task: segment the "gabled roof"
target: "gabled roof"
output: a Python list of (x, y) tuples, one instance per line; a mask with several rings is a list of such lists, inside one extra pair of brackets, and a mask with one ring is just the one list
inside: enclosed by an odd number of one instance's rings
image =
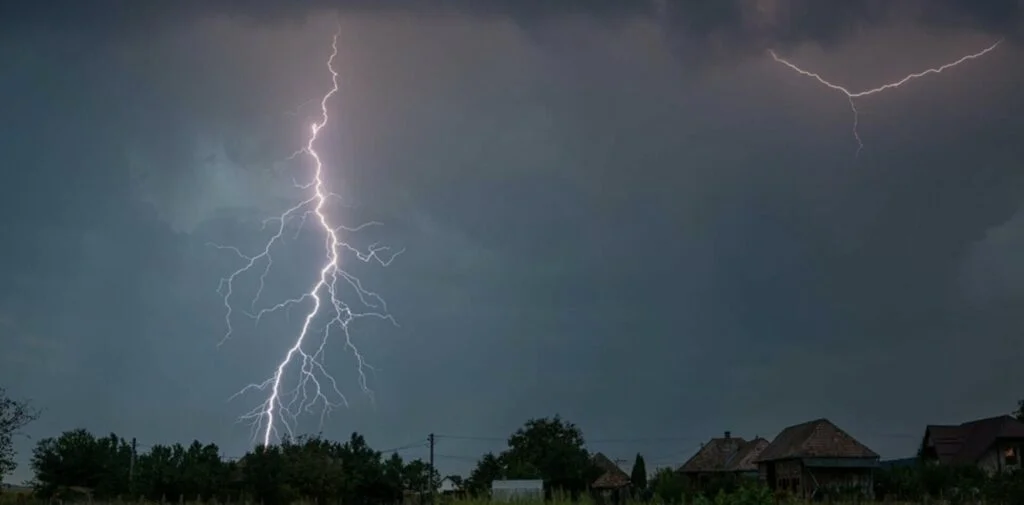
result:
[(789, 427), (783, 430), (772, 442), (769, 446), (762, 451), (756, 462), (800, 458), (879, 458), (878, 454), (867, 447), (826, 419), (822, 418)]
[(758, 437), (753, 440), (747, 442), (733, 458), (727, 462), (727, 467), (728, 471), (757, 471), (757, 466), (756, 461), (767, 447), (770, 445), (770, 442), (763, 438)]
[(622, 471), (613, 461), (602, 453), (598, 452), (592, 456), (592, 460), (593, 464), (605, 472), (617, 470)]
[(603, 474), (591, 484), (591, 488), (602, 489), (613, 489), (625, 487), (630, 485), (631, 481), (630, 477), (620, 470), (616, 472), (608, 471)]
[(444, 492), (457, 491), (460, 487), (449, 477), (444, 477), (440, 482), (438, 486), (438, 491), (443, 493)]
[(930, 438), (931, 444), (940, 463), (951, 463), (963, 447), (964, 441), (961, 426), (937, 425), (928, 425), (925, 431), (925, 435), (922, 444), (927, 445)]
[(698, 452), (679, 468), (678, 472), (687, 473), (719, 472), (756, 471), (756, 465), (753, 461), (769, 444), (767, 440), (760, 438), (748, 441), (740, 437), (711, 438)]
[(940, 463), (951, 464), (975, 463), (995, 442), (1001, 439), (1024, 439), (1024, 423), (1008, 415), (1004, 415), (972, 421), (958, 425), (930, 425), (926, 427), (923, 444), (927, 444), (930, 440)]
[(601, 489), (611, 489), (618, 488), (630, 485), (631, 479), (629, 475), (610, 459), (602, 453), (598, 452), (592, 456), (592, 463), (603, 471), (602, 475), (591, 484), (591, 487)]

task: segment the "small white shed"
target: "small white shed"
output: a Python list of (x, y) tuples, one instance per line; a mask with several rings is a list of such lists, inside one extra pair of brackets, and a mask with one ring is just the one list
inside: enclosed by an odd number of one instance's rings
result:
[(492, 500), (500, 502), (533, 501), (539, 501), (544, 499), (544, 495), (543, 480), (496, 480), (492, 482), (491, 491), (491, 496)]
[(441, 480), (438, 490), (439, 494), (444, 494), (453, 493), (459, 491), (458, 486), (453, 482), (451, 478), (446, 477)]

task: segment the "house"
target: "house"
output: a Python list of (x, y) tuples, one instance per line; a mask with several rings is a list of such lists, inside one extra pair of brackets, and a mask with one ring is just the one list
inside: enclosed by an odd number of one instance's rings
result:
[(685, 477), (689, 483), (697, 489), (701, 489), (711, 480), (723, 477), (749, 477), (756, 478), (758, 474), (758, 468), (754, 461), (770, 443), (766, 440), (757, 436), (752, 440), (748, 441), (740, 437), (733, 437), (729, 431), (724, 431), (724, 437), (718, 438), (712, 438), (706, 443), (701, 445), (701, 449), (680, 467), (677, 471)]
[(958, 425), (930, 425), (926, 427), (920, 450), (920, 457), (925, 464), (961, 465), (975, 465), (990, 474), (1022, 468), (1021, 453), (1024, 448), (1024, 423), (1010, 416), (1003, 415), (969, 422)]
[(622, 503), (629, 499), (631, 487), (631, 477), (608, 457), (599, 452), (592, 457), (592, 464), (602, 471), (599, 477), (589, 485), (595, 499), (600, 502)]
[(879, 455), (826, 419), (818, 419), (786, 428), (764, 449), (756, 460), (760, 477), (772, 490), (785, 490), (806, 498), (813, 498), (826, 490), (839, 490), (871, 495), (873, 486), (873, 470), (879, 465)]
[(544, 491), (543, 480), (493, 480), (491, 487), (491, 500), (499, 502), (513, 502), (526, 501), (536, 502), (544, 500)]
[(442, 496), (451, 495), (457, 495), (461, 493), (461, 485), (449, 476), (442, 479), (438, 484), (437, 492)]

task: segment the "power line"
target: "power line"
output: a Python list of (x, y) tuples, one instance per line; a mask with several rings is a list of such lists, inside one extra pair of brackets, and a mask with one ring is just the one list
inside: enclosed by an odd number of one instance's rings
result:
[(459, 460), (462, 461), (476, 462), (481, 459), (479, 456), (457, 455), (447, 454), (443, 454), (435, 453), (435, 457), (445, 459)]
[(585, 440), (586, 443), (591, 444), (606, 444), (629, 443), (644, 443), (667, 442), (692, 442), (698, 440), (704, 440), (708, 437), (701, 438), (693, 437), (639, 437), (637, 438), (617, 438)]
[[(594, 445), (629, 444), (649, 444), (656, 443), (671, 444), (667, 449), (672, 449), (671, 445), (676, 444), (690, 446), (693, 442), (704, 441), (714, 437), (674, 436), (650, 436), (648, 437), (629, 437), (584, 439), (585, 444), (593, 449)], [(468, 441), (498, 443), (505, 445), (509, 441), (509, 436), (492, 436), (445, 434), (434, 434), (434, 440)], [(698, 444), (692, 448), (662, 452), (647, 456), (651, 463), (675, 461), (691, 456), (699, 448)], [(858, 437), (864, 439), (920, 439), (922, 435), (915, 433), (859, 433)], [(429, 440), (422, 440), (378, 451), (382, 455), (430, 447)], [(176, 445), (188, 446), (182, 443), (157, 443), (149, 444), (136, 442), (136, 452), (148, 451), (158, 446), (170, 448)], [(462, 461), (478, 461), (482, 455), (475, 456), (448, 454), (434, 454), (437, 458)], [(241, 460), (244, 456), (221, 454), (224, 460)], [(127, 443), (134, 439), (124, 439)], [(619, 448), (612, 451), (618, 452)]]
[[(584, 438), (585, 444), (613, 444), (675, 442), (686, 442), (707, 441), (714, 436), (660, 436), (656, 437), (632, 437), (610, 438)], [(465, 435), (436, 434), (435, 438), (454, 440), (496, 442), (507, 442), (509, 437)], [(921, 438), (922, 434), (898, 433), (859, 433), (858, 438), (879, 438), (914, 439)]]
[(421, 447), (427, 447), (429, 442), (423, 441), (409, 444), (385, 450), (379, 451), (382, 454), (390, 453), (395, 452), (399, 452), (405, 450)]
[[(603, 438), (587, 439), (583, 440), (588, 444), (597, 443), (603, 444), (626, 443), (676, 442), (683, 442), (700, 440), (704, 440), (708, 437), (625, 437), (623, 438)], [(481, 441), (496, 442), (507, 442), (510, 437), (484, 436), (454, 435), (445, 435), (439, 434), (435, 437), (453, 440)]]
[(448, 438), (454, 440), (469, 440), (492, 441), (508, 441), (509, 437), (507, 436), (480, 436), (458, 435), (449, 435), (435, 434), (433, 438)]

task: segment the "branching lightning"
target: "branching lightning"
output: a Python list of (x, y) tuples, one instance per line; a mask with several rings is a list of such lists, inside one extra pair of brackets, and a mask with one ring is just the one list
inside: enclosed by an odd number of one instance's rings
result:
[[(349, 330), (350, 323), (357, 319), (371, 317), (395, 323), (382, 297), (364, 288), (359, 279), (342, 267), (342, 255), (346, 252), (364, 262), (375, 262), (387, 267), (402, 251), (375, 244), (361, 250), (347, 243), (341, 234), (381, 224), (373, 221), (352, 228), (336, 224), (329, 215), (328, 204), (339, 196), (329, 191), (323, 162), (315, 147), (319, 134), (329, 123), (328, 102), (339, 91), (338, 76), (333, 64), (338, 52), (338, 32), (332, 39), (332, 51), (326, 63), (331, 75), (332, 87), (320, 98), (320, 117), (312, 126), (305, 146), (291, 155), (289, 160), (305, 154), (312, 161), (313, 175), (308, 182), (294, 184), (308, 196), (279, 215), (264, 221), (264, 229), (271, 225), (274, 232), (261, 251), (254, 255), (246, 255), (237, 247), (214, 245), (220, 249), (231, 251), (242, 259), (243, 266), (221, 280), (218, 291), (223, 297), (227, 330), (219, 345), (232, 337), (234, 282), (244, 274), (258, 272), (258, 287), (244, 314), (258, 323), (264, 316), (282, 310), (311, 305), (302, 320), (302, 324), (290, 347), (270, 377), (263, 382), (248, 385), (231, 398), (253, 391), (261, 391), (267, 396), (262, 403), (239, 419), (252, 422), (254, 438), (268, 445), (284, 431), (291, 436), (298, 417), (319, 408), (321, 425), (332, 409), (349, 403), (324, 364), (325, 347), (332, 332), (341, 332), (347, 349), (356, 357), (359, 386), (363, 392), (374, 398), (367, 382), (366, 369), (373, 370), (353, 342)], [(300, 232), (305, 225), (310, 217), (325, 236), (325, 255), (315, 283), (304, 294), (257, 310), (267, 277), (273, 266), (272, 250), (285, 241), (286, 226), (297, 219)], [(342, 290), (350, 290), (360, 304), (355, 307), (343, 299)], [(319, 342), (310, 343), (315, 324), (326, 319), (326, 323), (319, 331)], [(287, 390), (283, 380), (289, 372), (295, 375), (296, 387)]]
[(854, 92), (845, 87), (828, 81), (818, 74), (803, 69), (776, 54), (774, 50), (768, 50), (769, 55), (777, 62), (800, 74), (814, 79), (823, 85), (844, 94), (848, 99), (853, 116), (852, 133), (858, 145), (856, 153), (858, 155), (864, 146), (858, 130), (859, 122), (859, 112), (855, 104), (856, 99), (883, 92), (887, 90), (901, 86), (913, 80), (932, 74), (938, 74), (971, 60), (979, 58), (996, 49), (1002, 41), (1002, 38), (991, 45), (978, 52), (964, 56), (954, 61), (935, 68), (930, 68), (920, 72), (910, 74), (896, 81), (884, 84), (877, 87), (861, 91)]

